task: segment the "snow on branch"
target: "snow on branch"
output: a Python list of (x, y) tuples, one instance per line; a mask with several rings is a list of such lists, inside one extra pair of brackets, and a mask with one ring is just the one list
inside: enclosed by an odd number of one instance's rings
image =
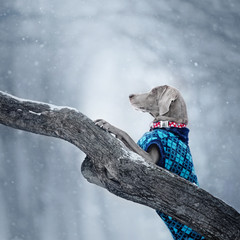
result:
[(234, 209), (222, 201), (216, 198), (207, 192), (182, 178), (163, 169), (154, 164), (148, 162), (140, 156), (132, 152), (128, 149), (118, 140), (110, 134), (95, 126), (94, 122), (77, 110), (67, 107), (59, 107), (44, 103), (20, 99), (6, 93), (0, 92), (0, 123), (10, 127), (23, 130), (34, 133), (63, 139), (73, 144), (83, 151), (87, 156), (82, 165), (82, 175), (90, 182), (105, 188), (112, 193), (120, 197), (157, 209), (183, 223), (200, 233), (208, 239), (225, 240), (235, 240), (240, 239), (240, 214)]

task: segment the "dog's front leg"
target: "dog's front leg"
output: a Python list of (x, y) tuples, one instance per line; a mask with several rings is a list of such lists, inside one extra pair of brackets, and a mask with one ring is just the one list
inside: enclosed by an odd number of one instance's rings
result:
[(155, 162), (152, 158), (150, 154), (146, 152), (140, 147), (135, 143), (135, 142), (127, 133), (120, 129), (112, 125), (106, 121), (102, 119), (99, 119), (95, 121), (95, 124), (108, 132), (112, 133), (113, 134), (120, 140), (131, 150), (138, 154), (146, 159), (151, 162)]

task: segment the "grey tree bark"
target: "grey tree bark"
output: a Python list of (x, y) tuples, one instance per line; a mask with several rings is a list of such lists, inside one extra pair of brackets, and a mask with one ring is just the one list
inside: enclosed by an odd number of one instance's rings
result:
[(87, 156), (82, 165), (82, 175), (90, 182), (105, 188), (112, 193), (120, 197), (145, 205), (154, 209), (158, 209), (164, 213), (171, 216), (186, 225), (197, 231), (208, 239), (219, 240), (236, 240), (240, 239), (240, 215), (237, 211), (209, 193), (180, 177), (147, 161), (140, 156), (132, 152), (124, 146), (125, 145), (110, 134), (95, 126), (94, 122), (77, 110), (66, 107), (59, 107), (43, 103), (19, 99), (8, 94), (0, 92), (0, 123), (10, 127), (38, 134), (59, 138), (67, 141), (73, 144), (85, 153)]

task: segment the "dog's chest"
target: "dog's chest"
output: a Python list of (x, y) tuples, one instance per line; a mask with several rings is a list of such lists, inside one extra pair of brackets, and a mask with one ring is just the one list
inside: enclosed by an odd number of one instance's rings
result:
[[(182, 135), (175, 134), (171, 131), (164, 129), (158, 128), (144, 134), (142, 138), (138, 142), (138, 144), (143, 150), (147, 151), (150, 146), (154, 144), (158, 147), (161, 157), (157, 163), (159, 166), (164, 168), (190, 181), (198, 185), (198, 183), (193, 164), (192, 157), (187, 141), (183, 141), (189, 137), (187, 135), (186, 138)], [(184, 134), (184, 130), (182, 130), (183, 135)], [(185, 133), (188, 134), (188, 131)]]

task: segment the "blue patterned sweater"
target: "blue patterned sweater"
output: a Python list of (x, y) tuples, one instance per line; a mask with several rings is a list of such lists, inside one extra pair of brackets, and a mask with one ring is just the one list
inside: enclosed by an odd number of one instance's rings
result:
[[(149, 132), (145, 133), (142, 138), (138, 141), (138, 145), (144, 150), (147, 151), (150, 146), (154, 144), (158, 147), (161, 156), (157, 164), (158, 165), (198, 185), (198, 180), (194, 168), (191, 153), (188, 144), (188, 140), (189, 128), (178, 128), (172, 127), (170, 128), (155, 128)], [(205, 238), (190, 228), (183, 224), (175, 220), (171, 217), (157, 210), (158, 215), (161, 217), (169, 229), (172, 235), (174, 240), (201, 240), (205, 239)]]

